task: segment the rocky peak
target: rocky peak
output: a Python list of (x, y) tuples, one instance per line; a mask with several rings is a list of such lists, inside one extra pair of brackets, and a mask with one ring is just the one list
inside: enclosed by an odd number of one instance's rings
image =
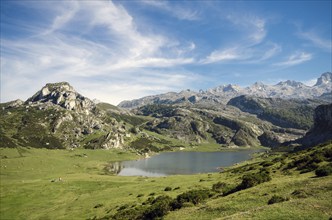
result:
[(297, 82), (292, 80), (288, 80), (286, 81), (280, 82), (276, 85), (279, 86), (288, 86), (297, 88), (305, 86), (304, 85), (304, 84), (300, 82)]
[(313, 86), (320, 86), (330, 84), (332, 84), (332, 72), (325, 72), (327, 73), (323, 73), (317, 80), (316, 84)]
[(266, 85), (261, 82), (256, 82), (251, 86), (246, 89), (253, 90), (257, 90), (261, 91), (266, 90), (267, 85)]
[(214, 92), (237, 92), (241, 90), (241, 87), (237, 85), (229, 84), (227, 85), (223, 85), (219, 86), (214, 89), (211, 90)]
[(67, 82), (61, 82), (57, 83), (50, 83), (46, 84), (43, 88), (25, 102), (29, 103), (52, 103), (60, 106), (66, 109), (75, 111), (79, 112), (83, 112), (87, 113), (95, 107), (95, 105), (92, 101), (76, 92), (74, 88)]

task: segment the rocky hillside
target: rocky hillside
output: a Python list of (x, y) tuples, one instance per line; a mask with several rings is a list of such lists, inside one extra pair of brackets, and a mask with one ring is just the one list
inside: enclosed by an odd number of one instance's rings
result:
[(307, 99), (308, 100), (298, 99), (292, 99), (270, 98), (264, 98), (249, 96), (242, 95), (231, 99), (227, 104), (238, 108), (242, 111), (254, 114), (259, 118), (270, 122), (275, 125), (286, 128), (292, 128), (308, 130), (313, 124), (313, 120), (314, 110), (317, 106), (323, 104), (327, 104), (327, 102), (319, 99), (315, 100)]
[(267, 121), (258, 118), (254, 115), (249, 113), (243, 112), (233, 106), (227, 105), (222, 106), (218, 109), (208, 109), (204, 108), (173, 105), (147, 105), (138, 109), (136, 113), (154, 118), (143, 125), (142, 128), (167, 136), (194, 144), (216, 142), (222, 146), (226, 147), (249, 146), (257, 146), (262, 145), (272, 147), (277, 146), (284, 142), (296, 139), (300, 137), (304, 134), (305, 130), (277, 126)]
[(257, 82), (249, 87), (243, 88), (237, 85), (223, 85), (204, 91), (194, 92), (196, 91), (185, 90), (178, 93), (173, 92), (159, 95), (149, 96), (134, 100), (121, 102), (118, 106), (124, 108), (128, 108), (130, 109), (140, 107), (149, 104), (179, 104), (188, 105), (199, 104), (208, 107), (214, 106), (220, 104), (226, 104), (231, 99), (243, 95), (247, 95), (256, 97), (271, 98), (294, 99), (320, 99), (330, 101), (332, 97), (332, 72), (326, 72), (321, 75), (314, 86), (309, 86), (302, 84), (304, 83), (289, 80), (273, 85), (267, 85)]
[(124, 125), (108, 115), (105, 111), (101, 110), (89, 99), (76, 92), (72, 86), (65, 82), (60, 83), (51, 83), (46, 85), (39, 91), (25, 102), (18, 100), (12, 102), (1, 104), (0, 121), (1, 147), (13, 147), (17, 146), (32, 147), (59, 148), (73, 148), (77, 147), (92, 148), (102, 148), (106, 149), (123, 147), (125, 138), (129, 135)]
[(314, 119), (314, 126), (308, 131), (304, 137), (296, 141), (297, 143), (301, 144), (305, 148), (314, 146), (321, 143), (328, 142), (332, 142), (332, 102), (331, 104), (318, 106), (315, 110)]

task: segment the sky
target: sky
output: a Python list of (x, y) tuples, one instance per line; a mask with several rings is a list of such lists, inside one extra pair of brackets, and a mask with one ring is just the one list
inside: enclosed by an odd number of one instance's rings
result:
[(0, 103), (18, 99), (26, 100), (48, 83), (67, 81), (80, 93), (84, 96), (117, 105), (121, 101), (172, 91), (208, 89), (225, 84), (235, 84), (245, 87), (257, 81), (272, 85), (288, 79), (312, 85), (321, 74), (332, 70), (331, 43), (331, 1), (221, 1), (197, 0), (193, 1), (129, 0), (125, 1), (117, 0), (112, 1), (84, 0), (79, 1), (61, 0), (34, 0), (1, 0), (1, 86)]

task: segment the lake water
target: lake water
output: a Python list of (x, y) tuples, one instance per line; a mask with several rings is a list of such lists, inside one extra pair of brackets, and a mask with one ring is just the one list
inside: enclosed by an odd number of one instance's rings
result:
[(132, 161), (126, 161), (111, 163), (108, 168), (110, 170), (121, 176), (164, 176), (178, 174), (190, 174), (214, 172), (218, 172), (220, 167), (227, 167), (239, 162), (250, 159), (253, 153), (264, 151), (263, 149), (255, 150), (227, 151), (228, 152), (166, 152), (144, 159)]

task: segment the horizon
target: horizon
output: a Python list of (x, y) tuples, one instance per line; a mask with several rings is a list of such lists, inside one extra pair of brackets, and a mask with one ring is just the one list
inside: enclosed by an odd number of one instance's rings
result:
[(181, 2), (169, 1), (79, 1), (39, 2), (29, 1), (1, 1), (1, 103), (19, 99), (26, 100), (48, 83), (67, 81), (80, 93), (87, 97), (116, 105), (120, 102), (168, 92), (177, 92), (188, 89), (194, 91), (211, 89), (220, 85), (235, 84), (245, 88), (256, 82), (273, 85), (281, 81), (292, 80), (312, 86), (323, 73), (330, 72), (332, 68), (331, 45), (331, 1), (256, 2), (200, 1)]
[[(151, 95), (140, 97), (136, 98), (138, 99), (151, 96), (160, 95), (175, 92), (175, 93), (179, 93), (183, 91), (191, 91), (199, 93), (202, 89), (197, 90), (189, 89), (182, 89), (178, 91), (167, 91), (163, 93)], [(73, 87), (75, 91), (79, 91), (77, 89), (71, 85), (71, 83), (64, 81), (60, 82), (49, 82), (47, 83), (28, 97), (28, 99), (30, 98), (41, 90), (41, 89), (49, 84), (57, 84), (66, 83)], [(106, 103), (118, 106), (121, 102), (130, 101), (137, 100), (135, 99), (127, 100), (123, 100), (116, 104), (105, 102), (102, 100), (97, 99), (92, 97), (88, 97), (83, 94), (79, 94), (85, 97), (90, 99), (95, 102)], [(235, 84), (225, 84), (219, 85), (215, 87), (211, 88), (207, 88), (206, 90), (202, 90), (205, 92), (209, 90), (210, 89), (214, 89), (221, 86), (227, 86), (231, 85), (234, 86), (238, 86), (242, 88), (246, 88), (251, 86), (255, 84), (256, 83), (262, 83), (258, 81), (248, 86), (242, 86)], [(307, 86), (312, 87), (317, 83), (319, 78), (324, 74), (328, 73), (332, 74), (332, 72), (324, 72), (316, 79), (311, 81), (310, 84), (304, 82), (300, 82)], [(287, 81), (282, 81), (272, 84), (266, 84), (264, 83), (262, 84), (266, 85), (271, 86), (275, 86), (279, 84), (280, 83), (288, 81), (294, 82), (298, 82), (300, 81), (289, 80), (285, 80)], [(11, 100), (8, 102), (13, 101), (20, 100), (22, 99), (17, 99), (13, 100)], [(28, 100), (21, 100), (23, 101), (27, 101)], [(0, 103), (4, 103), (2, 102), (0, 102)]]

